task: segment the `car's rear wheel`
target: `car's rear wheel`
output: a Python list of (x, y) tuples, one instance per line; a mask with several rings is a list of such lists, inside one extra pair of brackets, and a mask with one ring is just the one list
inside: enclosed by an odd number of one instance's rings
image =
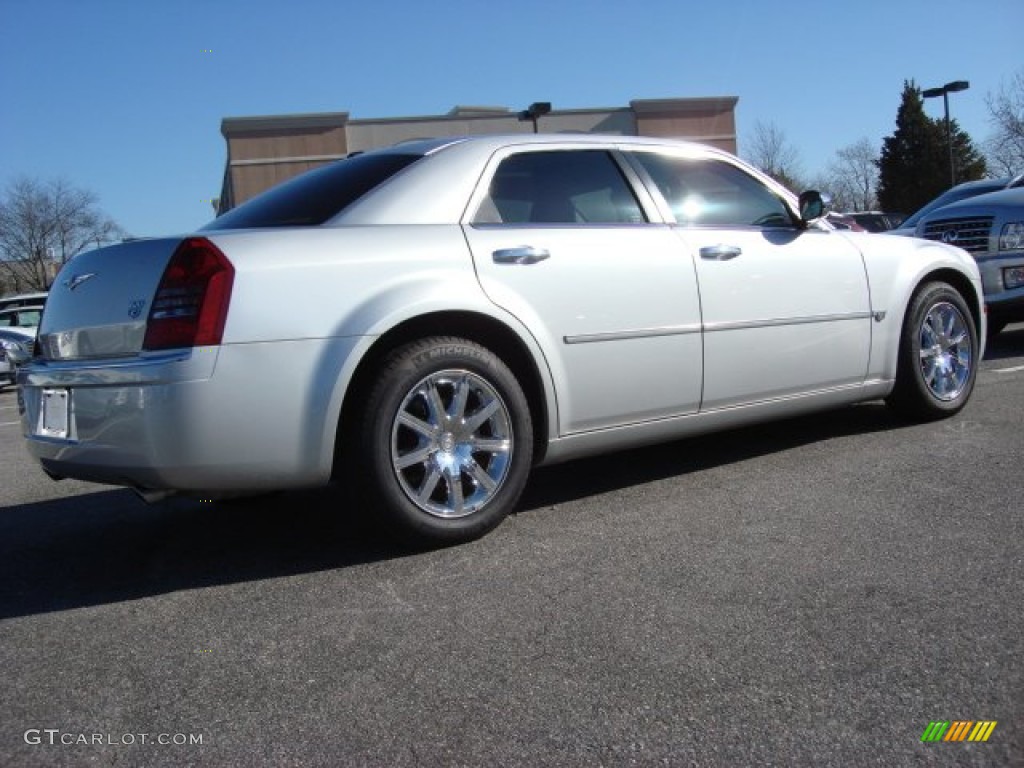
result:
[(361, 456), (366, 458), (366, 486), (371, 499), (399, 529), (417, 538), (438, 542), (457, 542), (477, 538), (497, 526), (513, 508), (525, 485), (532, 458), (532, 424), (526, 397), (512, 372), (494, 353), (478, 344), (459, 338), (435, 337), (410, 343), (393, 351), (381, 367), (368, 396), (360, 434)]
[(961, 410), (968, 400), (974, 387), (977, 371), (978, 337), (974, 319), (961, 294), (951, 285), (941, 282), (932, 282), (921, 285), (913, 297), (905, 317), (901, 337), (895, 387), (887, 402), (905, 415), (916, 419), (929, 420), (951, 415)]

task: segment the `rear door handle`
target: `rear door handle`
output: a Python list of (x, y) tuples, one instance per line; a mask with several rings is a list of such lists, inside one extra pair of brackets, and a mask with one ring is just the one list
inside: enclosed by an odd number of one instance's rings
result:
[(700, 257), (705, 260), (726, 261), (741, 255), (742, 251), (740, 247), (723, 245), (719, 245), (703, 247), (699, 249)]
[(519, 246), (517, 247), (497, 250), (493, 252), (492, 257), (494, 262), (500, 264), (517, 264), (528, 265), (537, 263), (550, 258), (549, 250), (537, 248), (530, 246)]

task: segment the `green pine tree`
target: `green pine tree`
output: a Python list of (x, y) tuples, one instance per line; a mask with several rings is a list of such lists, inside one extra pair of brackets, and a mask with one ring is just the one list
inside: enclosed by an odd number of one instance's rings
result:
[[(878, 200), (883, 210), (910, 214), (949, 188), (950, 184), (949, 156), (944, 119), (931, 119), (925, 114), (920, 89), (911, 81), (905, 81), (894, 133), (884, 139), (879, 164)], [(984, 160), (975, 148), (968, 134), (959, 127), (955, 120), (950, 120), (957, 182), (979, 179), (985, 175)]]

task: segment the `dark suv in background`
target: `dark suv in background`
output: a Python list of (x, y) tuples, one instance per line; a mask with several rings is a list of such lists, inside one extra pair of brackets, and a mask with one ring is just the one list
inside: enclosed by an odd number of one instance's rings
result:
[(1024, 321), (1024, 186), (974, 196), (936, 209), (920, 218), (915, 229), (916, 236), (952, 244), (970, 252), (979, 265), (988, 312), (988, 330), (990, 337), (996, 334), (1009, 323)]

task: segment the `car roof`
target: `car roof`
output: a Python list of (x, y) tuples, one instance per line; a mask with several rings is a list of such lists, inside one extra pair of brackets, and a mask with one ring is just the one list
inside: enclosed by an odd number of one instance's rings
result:
[(499, 133), (499, 134), (465, 135), (423, 139), (413, 139), (373, 151), (402, 153), (407, 152), (427, 155), (446, 148), (462, 144), (471, 144), (494, 151), (508, 146), (562, 144), (570, 143), (584, 145), (591, 144), (605, 146), (612, 144), (620, 144), (642, 146), (675, 146), (708, 149), (707, 145), (678, 139), (607, 134), (579, 133)]
[(1003, 177), (999, 178), (988, 178), (965, 182), (957, 185), (950, 189), (960, 189), (983, 188), (1004, 189), (1013, 185), (1015, 181), (1019, 181), (1020, 177)]
[[(435, 224), (460, 220), (480, 178), (480, 172), (495, 154), (507, 149), (538, 148), (566, 149), (587, 148), (660, 148), (695, 156), (716, 157), (729, 162), (736, 162), (735, 156), (711, 146), (669, 138), (644, 137), (581, 133), (548, 134), (516, 133), (415, 140), (366, 153), (418, 154), (424, 156), (424, 161), (411, 164), (327, 221), (324, 226), (375, 225), (401, 220), (405, 224)], [(775, 182), (748, 165), (743, 165), (795, 205), (795, 197)], [(432, 161), (444, 155), (444, 162)]]

